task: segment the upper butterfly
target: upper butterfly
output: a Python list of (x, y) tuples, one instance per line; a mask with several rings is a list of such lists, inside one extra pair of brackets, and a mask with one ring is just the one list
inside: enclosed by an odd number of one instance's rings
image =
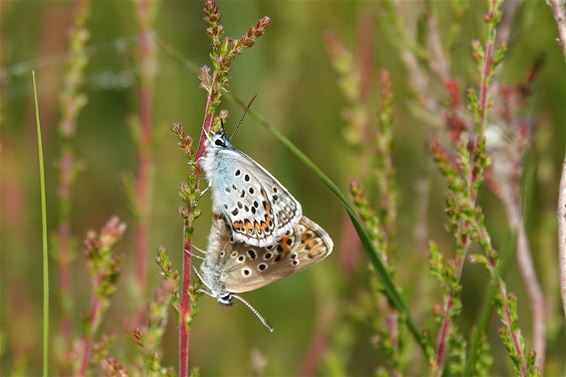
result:
[(302, 209), (300, 204), (277, 179), (251, 158), (231, 145), (223, 130), (206, 138), (204, 155), (199, 161), (205, 173), (212, 192), (212, 209), (213, 213), (222, 215), (231, 229), (232, 235), (235, 241), (258, 247), (263, 247), (273, 245), (284, 234), (295, 226), (302, 217)]

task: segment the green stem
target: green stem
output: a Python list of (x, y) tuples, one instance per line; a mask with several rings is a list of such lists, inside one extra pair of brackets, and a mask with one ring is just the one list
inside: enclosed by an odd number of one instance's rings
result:
[(43, 377), (48, 377), (48, 371), (49, 337), (49, 281), (48, 258), (47, 219), (46, 207), (45, 178), (41, 129), (39, 111), (36, 82), (35, 77), (35, 71), (32, 71), (32, 75), (34, 94), (37, 134), (39, 170), (40, 178), (41, 210), (42, 216), (42, 230), (43, 252), (42, 258), (43, 266), (43, 373)]
[[(481, 307), (479, 317), (472, 332), (467, 351), (465, 367), (463, 374), (464, 377), (472, 376), (478, 359), (478, 351), (482, 341), (482, 337), (486, 332), (489, 321), (493, 308), (493, 302), (497, 289), (497, 282), (493, 281), (489, 286), (487, 293), (484, 297)], [(497, 270), (497, 274), (500, 279), (503, 279), (512, 257), (515, 253), (516, 233), (514, 232), (509, 235), (501, 254), (500, 262)]]

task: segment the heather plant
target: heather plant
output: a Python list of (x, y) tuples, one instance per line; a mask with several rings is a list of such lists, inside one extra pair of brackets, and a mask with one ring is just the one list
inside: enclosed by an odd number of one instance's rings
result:
[[(339, 85), (350, 104), (349, 108), (343, 111), (343, 117), (347, 125), (344, 134), (345, 141), (360, 153), (359, 162), (370, 165), (365, 172), (369, 178), (365, 185), (371, 184), (376, 188), (378, 204), (375, 210), (366, 194), (363, 183), (353, 180), (350, 185), (350, 192), (358, 213), (372, 241), (373, 246), (390, 275), (394, 274), (390, 259), (395, 250), (395, 228), (397, 205), (397, 192), (395, 186), (395, 172), (392, 160), (392, 136), (393, 116), (390, 72), (381, 71), (379, 105), (376, 116), (371, 113), (372, 106), (367, 102), (368, 95), (362, 86), (364, 72), (353, 64), (352, 55), (334, 35), (327, 33), (326, 40), (330, 56), (336, 71), (340, 76)], [(372, 290), (374, 305), (381, 310), (376, 313), (370, 308), (368, 318), (374, 329), (378, 347), (388, 358), (387, 368), (378, 369), (378, 375), (400, 375), (407, 364), (403, 359), (406, 331), (403, 331), (404, 327), (403, 319), (381, 294), (379, 282), (374, 271), (370, 266), (369, 284)], [(374, 138), (374, 144), (369, 144), (366, 140)], [(375, 129), (369, 126), (375, 124)], [(380, 317), (379, 321), (374, 317)]]
[(83, 330), (84, 336), (79, 342), (79, 358), (75, 364), (73, 374), (79, 376), (85, 376), (90, 374), (93, 367), (99, 364), (107, 355), (113, 337), (106, 336), (97, 341), (96, 336), (102, 320), (110, 305), (110, 301), (116, 290), (117, 283), (124, 260), (123, 255), (112, 252), (115, 245), (120, 240), (127, 227), (116, 217), (112, 217), (104, 226), (99, 233), (91, 231), (87, 234), (84, 243), (87, 268), (93, 288), (93, 295), (90, 307), (84, 322)]
[[(292, 4), (212, 1), (177, 3), (141, 0), (113, 3), (78, 0), (72, 4), (0, 2), (0, 121), (2, 129), (2, 258), (0, 322), (0, 370), (7, 375), (46, 375), (169, 376), (227, 375), (530, 376), (563, 374), (564, 320), (557, 301), (559, 288), (566, 292), (555, 268), (559, 246), (564, 259), (565, 189), (558, 185), (558, 171), (563, 170), (564, 114), (563, 61), (556, 59), (566, 40), (564, 4), (496, 0), (405, 3), (400, 1)], [(234, 136), (238, 146), (272, 172), (300, 200), (304, 213), (329, 231), (336, 252), (312, 269), (249, 294), (276, 330), (269, 335), (241, 306), (230, 308), (200, 298), (203, 287), (196, 270), (203, 256), (192, 251), (206, 248), (209, 228), (209, 198), (199, 162), (208, 133), (220, 130), (234, 111), (247, 111), (246, 125)], [(23, 103), (33, 87), (39, 157), (55, 163), (40, 167), (40, 186), (37, 190), (37, 167), (26, 164), (30, 142)], [(107, 217), (106, 213), (117, 213), (98, 232), (88, 231), (82, 249), (75, 238)], [(25, 33), (18, 21), (40, 20)], [(38, 79), (38, 91), (28, 82), (33, 68)], [(249, 93), (258, 93), (253, 108), (249, 108)], [(38, 50), (39, 59), (28, 60), (27, 52)], [(555, 42), (554, 14), (561, 44)], [(152, 243), (162, 244), (151, 258)], [(248, 29), (237, 39), (231, 32)], [(47, 231), (52, 232), (47, 255)], [(43, 261), (37, 255), (43, 242)], [(43, 342), (35, 342), (43, 328)], [(555, 200), (559, 196), (557, 223)]]
[(84, 78), (84, 71), (89, 59), (85, 50), (89, 35), (86, 25), (90, 8), (90, 1), (77, 2), (72, 26), (69, 35), (69, 52), (70, 58), (65, 73), (63, 88), (60, 97), (61, 118), (58, 127), (61, 143), (61, 154), (58, 159), (58, 186), (57, 190), (58, 206), (58, 227), (56, 235), (52, 235), (52, 254), (57, 266), (57, 273), (59, 289), (58, 295), (62, 312), (60, 325), (62, 346), (57, 348), (60, 370), (63, 374), (69, 371), (72, 348), (73, 327), (71, 318), (74, 311), (74, 303), (72, 299), (70, 269), (76, 258), (77, 250), (77, 242), (73, 232), (71, 219), (73, 208), (72, 204), (76, 178), (85, 165), (76, 157), (75, 146), (77, 119), (87, 100), (86, 95), (80, 91)]
[[(139, 85), (138, 100), (138, 114), (131, 117), (130, 126), (138, 149), (137, 168), (135, 178), (127, 177), (125, 181), (131, 208), (136, 220), (135, 229), (135, 259), (136, 293), (141, 298), (145, 298), (148, 279), (148, 265), (149, 254), (151, 206), (153, 189), (154, 167), (152, 150), (153, 146), (153, 98), (154, 78), (157, 67), (156, 47), (152, 37), (155, 20), (159, 9), (159, 1), (150, 1), (140, 0), (133, 2), (139, 22), (139, 40), (137, 54), (137, 76)], [(144, 312), (139, 308), (139, 322), (143, 322)]]

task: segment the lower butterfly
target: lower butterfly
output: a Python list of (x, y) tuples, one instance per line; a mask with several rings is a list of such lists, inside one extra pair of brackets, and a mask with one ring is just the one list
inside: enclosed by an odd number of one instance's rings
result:
[(209, 238), (206, 256), (198, 274), (206, 288), (203, 292), (214, 298), (220, 303), (226, 305), (231, 305), (233, 297), (242, 302), (252, 310), (269, 330), (273, 331), (272, 327), (266, 321), (253, 307), (234, 293), (242, 293), (257, 289), (312, 266), (331, 254), (333, 247), (333, 243), (326, 231), (305, 216), (289, 231), (279, 238), (277, 242), (267, 247), (256, 247), (234, 241), (230, 229), (221, 216), (216, 216), (213, 222)]

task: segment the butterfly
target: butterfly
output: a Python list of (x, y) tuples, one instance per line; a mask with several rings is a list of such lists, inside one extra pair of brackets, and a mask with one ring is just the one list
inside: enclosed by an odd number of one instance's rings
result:
[(235, 293), (248, 292), (265, 286), (314, 265), (330, 255), (333, 249), (333, 242), (327, 232), (311, 220), (303, 215), (295, 226), (285, 233), (272, 245), (265, 247), (250, 246), (235, 240), (223, 217), (215, 216), (209, 236), (206, 256), (197, 273), (206, 288), (203, 292), (214, 298), (220, 303), (226, 305), (231, 305), (233, 297), (240, 300), (254, 312), (266, 327), (272, 331), (271, 327), (259, 313), (249, 304)]
[(300, 204), (277, 179), (255, 161), (232, 145), (223, 130), (208, 136), (205, 142), (205, 152), (199, 161), (209, 183), (212, 193), (212, 209), (213, 213), (222, 215), (226, 221), (235, 241), (258, 247), (263, 247), (275, 244), (280, 237), (291, 230), (300, 220), (302, 216), (302, 209)]

